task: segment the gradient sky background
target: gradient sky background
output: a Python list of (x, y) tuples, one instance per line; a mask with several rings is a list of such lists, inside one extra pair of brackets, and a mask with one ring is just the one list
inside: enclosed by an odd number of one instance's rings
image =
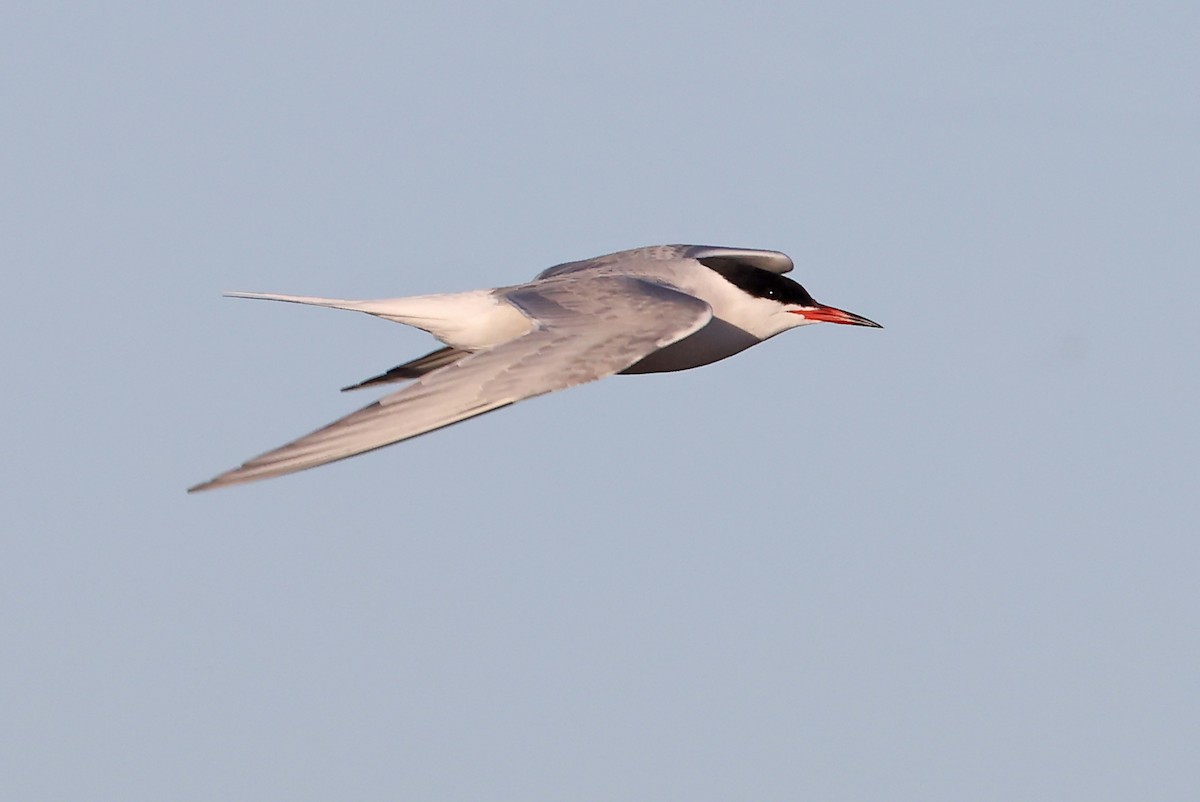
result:
[[(334, 4), (237, 2), (183, 10), (156, 3), (8, 4), (0, 15), (0, 241), (5, 272), (3, 550), (0, 560), (0, 798), (8, 800), (1188, 800), (1200, 789), (1200, 369), (1200, 7), (1195, 3), (864, 3)], [(372, 400), (336, 389), (431, 349), (428, 335), (350, 313), (220, 299), (230, 289), (373, 298), (515, 284), (555, 263), (662, 241), (783, 249), (814, 296), (881, 321), (884, 331), (822, 326), (786, 334), (735, 359), (684, 374), (618, 378), (528, 402), (394, 448), (291, 477), (192, 497), (183, 489)]]

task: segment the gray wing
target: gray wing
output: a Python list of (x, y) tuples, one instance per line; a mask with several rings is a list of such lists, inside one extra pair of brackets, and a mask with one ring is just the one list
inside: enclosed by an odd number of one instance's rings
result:
[(699, 245), (659, 245), (623, 251), (589, 259), (557, 265), (543, 271), (536, 278), (543, 279), (598, 269), (610, 272), (620, 272), (620, 266), (635, 262), (680, 260), (685, 259), (711, 259), (744, 264), (780, 274), (793, 270), (793, 262), (786, 254), (774, 251)]
[(426, 433), (525, 399), (602, 378), (626, 369), (646, 356), (697, 331), (711, 319), (712, 310), (704, 301), (652, 282), (625, 276), (568, 277), (506, 289), (504, 297), (539, 324), (529, 333), (422, 376), (411, 385), (306, 436), (257, 457), (190, 490), (197, 491), (291, 473), (356, 455)]
[(794, 266), (790, 257), (781, 252), (765, 250), (745, 249), (711, 246), (688, 246), (685, 257), (704, 261), (713, 260), (743, 264), (779, 274), (790, 272)]

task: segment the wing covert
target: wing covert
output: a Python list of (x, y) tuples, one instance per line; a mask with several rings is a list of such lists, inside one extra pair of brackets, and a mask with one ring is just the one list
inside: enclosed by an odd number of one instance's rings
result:
[(790, 257), (780, 252), (767, 250), (698, 245), (658, 245), (622, 251), (588, 259), (556, 265), (541, 272), (536, 278), (545, 279), (599, 269), (619, 269), (620, 265), (642, 261), (663, 261), (689, 259), (714, 261), (747, 265), (779, 274), (790, 272), (794, 266)]

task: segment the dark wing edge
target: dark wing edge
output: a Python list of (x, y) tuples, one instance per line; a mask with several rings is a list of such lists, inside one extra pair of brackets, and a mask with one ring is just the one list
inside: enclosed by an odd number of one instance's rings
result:
[(341, 388), (343, 392), (418, 378), (455, 362), (467, 356), (470, 352), (447, 346), (419, 358), (394, 367), (383, 373), (354, 384)]

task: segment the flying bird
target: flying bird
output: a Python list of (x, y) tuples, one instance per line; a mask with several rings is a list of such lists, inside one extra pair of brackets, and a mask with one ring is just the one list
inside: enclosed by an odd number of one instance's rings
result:
[(526, 399), (620, 373), (632, 374), (686, 370), (722, 360), (789, 329), (824, 322), (882, 328), (868, 318), (816, 302), (804, 287), (783, 275), (793, 269), (792, 259), (780, 252), (710, 246), (664, 245), (630, 250), (550, 267), (528, 283), (468, 292), (371, 300), (348, 300), (247, 292), (228, 293), (232, 297), (273, 300), (362, 312), (425, 330), (444, 344), (443, 348), (343, 389), (350, 390), (412, 381), (406, 386), (341, 419), (189, 489), (199, 491), (293, 473), (393, 444)]

